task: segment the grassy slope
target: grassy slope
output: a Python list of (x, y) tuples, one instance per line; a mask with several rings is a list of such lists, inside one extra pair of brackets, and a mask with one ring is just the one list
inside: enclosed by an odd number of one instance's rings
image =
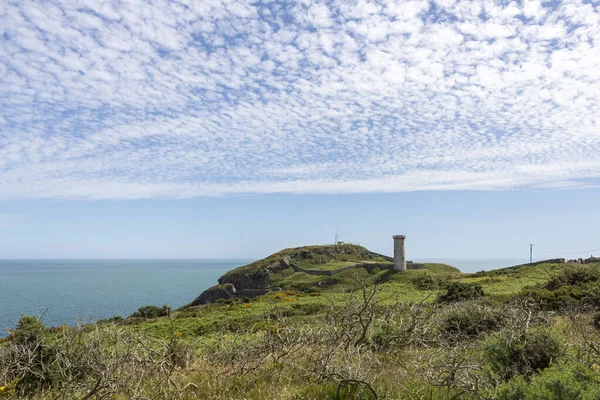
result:
[[(489, 298), (501, 300), (518, 293), (525, 287), (544, 283), (563, 270), (576, 267), (563, 264), (544, 264), (533, 266), (524, 266), (474, 274), (465, 274), (450, 266), (441, 264), (425, 264), (424, 269), (401, 273), (385, 270), (370, 274), (363, 269), (351, 270), (332, 276), (312, 276), (286, 268), (273, 276), (273, 283), (285, 289), (245, 303), (240, 301), (229, 304), (212, 304), (194, 307), (173, 313), (172, 317), (141, 321), (129, 321), (130, 328), (167, 341), (176, 336), (193, 347), (198, 356), (210, 352), (211, 348), (225, 342), (250, 339), (249, 345), (270, 333), (277, 332), (280, 327), (321, 327), (329, 323), (325, 316), (332, 308), (340, 310), (346, 306), (349, 295), (365, 284), (378, 283), (381, 291), (377, 298), (383, 299), (382, 306), (398, 303), (434, 302), (446, 283), (461, 282), (481, 285)], [(293, 371), (296, 362), (301, 363), (301, 358), (288, 365), (265, 364), (262, 370), (244, 380), (244, 376), (226, 375), (219, 384), (229, 385), (230, 395), (222, 397), (221, 389), (213, 389), (211, 398), (260, 399), (264, 398), (297, 399), (321, 399), (328, 384), (307, 383), (304, 378), (293, 373), (277, 375), (278, 383), (272, 383), (273, 374), (280, 370)], [(426, 346), (422, 348), (408, 348), (399, 351), (389, 358), (386, 352), (366, 352), (367, 356), (377, 360), (361, 367), (378, 377), (378, 390), (388, 390), (388, 398), (402, 398), (411, 389), (411, 380), (405, 377), (399, 380), (400, 366), (428, 356), (430, 349)], [(190, 380), (203, 389), (216, 384), (208, 378), (217, 372), (222, 373), (228, 367), (226, 363), (222, 365), (197, 364), (184, 371), (181, 379)], [(301, 261), (304, 268), (333, 268), (355, 262), (346, 260), (348, 254), (327, 254)], [(559, 316), (552, 324), (569, 340), (574, 335), (569, 321)], [(265, 260), (250, 264), (251, 268), (264, 268), (280, 258), (281, 252)], [(478, 342), (465, 341), (465, 352), (478, 353), (483, 339)], [(420, 289), (416, 282), (427, 281), (428, 276), (438, 289)], [(294, 290), (299, 284), (314, 288), (315, 292)], [(439, 396), (432, 392), (432, 398), (445, 398), (456, 392), (449, 391)], [(453, 306), (444, 305), (440, 310), (442, 316)], [(297, 249), (284, 250), (284, 255), (294, 254)], [(427, 365), (415, 363), (427, 373)], [(430, 351), (443, 352), (444, 346)], [(275, 388), (282, 389), (273, 397)], [(575, 346), (578, 339), (573, 339), (571, 346)], [(243, 267), (239, 270), (247, 272), (247, 267)], [(507, 307), (497, 309), (507, 312)], [(445, 353), (439, 353), (444, 357), (450, 357)], [(205, 371), (204, 375), (196, 371)]]
[[(196, 307), (177, 313), (173, 319), (161, 318), (151, 321), (144, 321), (134, 326), (156, 337), (168, 337), (172, 331), (183, 332), (183, 336), (192, 337), (200, 335), (209, 336), (223, 329), (233, 331), (249, 328), (260, 330), (267, 328), (278, 315), (290, 316), (294, 319), (317, 318), (325, 313), (328, 306), (342, 306), (349, 293), (356, 290), (361, 282), (379, 282), (382, 290), (382, 296), (387, 304), (398, 302), (434, 301), (443, 290), (423, 290), (416, 287), (413, 281), (418, 275), (428, 275), (440, 281), (456, 281), (481, 285), (487, 295), (504, 297), (518, 293), (522, 288), (542, 283), (565, 268), (565, 264), (544, 264), (531, 267), (525, 266), (515, 269), (504, 269), (486, 273), (472, 274), (461, 273), (458, 269), (444, 264), (425, 264), (424, 270), (410, 270), (405, 273), (397, 273), (389, 271), (381, 271), (371, 275), (364, 270), (351, 270), (331, 277), (315, 276), (295, 272), (289, 268), (274, 276), (274, 286), (282, 287), (289, 294), (271, 293), (247, 303), (239, 304), (209, 305)], [(343, 266), (354, 262), (342, 261), (334, 261), (320, 264), (303, 263), (303, 267), (308, 268)], [(300, 284), (312, 285), (318, 292), (318, 296), (293, 289)]]
[(376, 254), (369, 251), (361, 246), (348, 244), (343, 246), (329, 245), (322, 246), (318, 245), (284, 249), (265, 258), (227, 272), (223, 277), (229, 277), (241, 274), (251, 274), (265, 269), (283, 259), (289, 260), (299, 267), (309, 269), (333, 269), (354, 264), (358, 262), (367, 261), (386, 261)]

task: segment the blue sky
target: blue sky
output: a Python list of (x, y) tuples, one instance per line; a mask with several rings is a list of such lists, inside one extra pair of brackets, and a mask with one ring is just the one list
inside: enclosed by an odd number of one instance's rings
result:
[(344, 238), (384, 251), (392, 233), (408, 234), (416, 256), (516, 256), (529, 241), (568, 252), (600, 247), (595, 238), (600, 170), (600, 4), (596, 1), (326, 1), (148, 1), (0, 1), (0, 257), (256, 257), (285, 246), (330, 240), (337, 227)]
[[(272, 194), (196, 198), (192, 199), (72, 201), (56, 200), (5, 201), (3, 209), (16, 217), (0, 226), (0, 258), (261, 258), (286, 247), (333, 242), (337, 228), (340, 240), (359, 243), (373, 250), (391, 255), (393, 243), (391, 236), (396, 233), (406, 234), (408, 258), (528, 258), (530, 242), (542, 249), (559, 252), (557, 255), (536, 250), (534, 256), (539, 259), (589, 256), (587, 250), (600, 248), (598, 231), (600, 194), (599, 189), (577, 189), (573, 190), (510, 191), (433, 191), (390, 194), (306, 195)], [(584, 252), (577, 255), (570, 252)]]

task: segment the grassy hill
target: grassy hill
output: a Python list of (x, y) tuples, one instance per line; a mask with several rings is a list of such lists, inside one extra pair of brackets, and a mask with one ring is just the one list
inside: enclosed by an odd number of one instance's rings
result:
[[(390, 260), (359, 246), (315, 246), (287, 249), (223, 275), (218, 285), (265, 291), (257, 297), (231, 296), (209, 304), (191, 305), (162, 317), (136, 317), (71, 328), (48, 328), (28, 319), (0, 345), (0, 386), (8, 387), (2, 393), (21, 393), (23, 398), (82, 398), (91, 393), (89, 398), (218, 399), (497, 399), (502, 400), (563, 399), (564, 392), (574, 399), (593, 399), (600, 391), (600, 354), (596, 345), (600, 340), (600, 266), (550, 263), (469, 274), (444, 264), (424, 264), (422, 269), (400, 273), (385, 269), (354, 268), (331, 276), (316, 276), (296, 271), (292, 265), (311, 270), (331, 270), (364, 263), (389, 264)], [(69, 374), (69, 367), (83, 372), (77, 375)]]
[[(389, 257), (372, 252), (361, 246), (348, 244), (338, 245), (307, 246), (282, 250), (263, 259), (230, 271), (218, 279), (219, 284), (208, 289), (187, 306), (195, 306), (235, 297), (246, 297), (251, 298), (261, 296), (273, 290), (293, 290), (305, 292), (315, 292), (326, 288), (332, 292), (345, 292), (355, 287), (357, 283), (366, 282), (374, 283), (380, 280), (387, 280), (392, 275), (387, 270), (391, 269), (393, 260)], [(460, 273), (459, 269), (438, 264), (426, 264), (423, 268), (431, 273)], [(337, 272), (354, 267), (356, 269), (333, 275), (313, 275), (319, 271)]]

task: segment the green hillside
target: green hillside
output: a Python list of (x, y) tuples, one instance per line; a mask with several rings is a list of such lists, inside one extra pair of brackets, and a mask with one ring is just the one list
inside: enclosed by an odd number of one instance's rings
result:
[[(215, 290), (234, 287), (236, 294), (207, 304), (193, 304), (174, 312), (167, 307), (143, 308), (131, 318), (110, 320), (75, 328), (47, 328), (34, 319), (26, 319), (0, 346), (0, 398), (209, 399), (490, 399), (509, 400), (558, 399), (595, 399), (600, 391), (600, 354), (596, 345), (600, 340), (600, 266), (544, 263), (465, 275), (449, 265), (426, 263), (404, 273), (386, 269), (391, 260), (359, 246), (311, 246), (284, 250), (226, 273)], [(311, 275), (296, 269), (326, 271), (354, 267), (333, 275)], [(242, 290), (263, 290), (253, 298), (239, 295)]]

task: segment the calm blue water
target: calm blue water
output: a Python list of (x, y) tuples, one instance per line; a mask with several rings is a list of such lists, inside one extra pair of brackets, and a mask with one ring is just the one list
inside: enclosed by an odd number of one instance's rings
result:
[[(44, 315), (44, 320), (47, 325), (57, 326), (63, 324), (73, 325), (78, 319), (90, 321), (117, 315), (128, 316), (140, 306), (149, 304), (161, 306), (166, 303), (176, 308), (190, 302), (204, 290), (217, 283), (217, 278), (231, 269), (248, 263), (252, 260), (0, 260), (0, 337), (6, 335), (6, 329), (13, 327), (21, 315)], [(415, 262), (439, 262), (455, 266), (464, 272), (473, 272), (500, 268), (525, 263), (528, 259), (414, 259)]]
[(87, 321), (119, 315), (126, 317), (143, 305), (151, 304), (160, 306), (168, 304), (175, 308), (190, 302), (204, 290), (217, 283), (217, 279), (230, 269), (249, 263), (252, 260), (0, 260), (0, 337), (6, 335), (6, 329), (14, 326), (21, 315), (44, 315), (44, 320), (47, 325), (57, 326), (63, 324), (73, 325), (79, 318)]

